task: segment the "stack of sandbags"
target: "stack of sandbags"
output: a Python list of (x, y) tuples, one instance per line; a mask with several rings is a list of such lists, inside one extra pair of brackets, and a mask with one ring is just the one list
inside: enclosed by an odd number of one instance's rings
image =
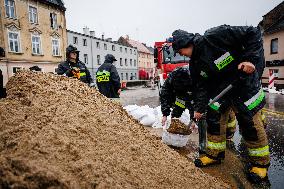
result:
[(130, 105), (123, 108), (126, 110), (126, 111), (143, 125), (147, 126), (151, 126), (156, 122), (157, 118), (155, 114), (154, 109), (149, 107), (148, 105), (144, 106)]
[[(135, 119), (139, 121), (142, 124), (146, 126), (150, 126), (154, 128), (163, 128), (162, 123), (161, 124), (163, 115), (162, 116), (161, 107), (162, 106), (159, 106), (155, 108), (150, 108), (149, 106), (127, 105), (129, 106), (125, 106), (124, 108), (127, 112), (130, 115)], [(190, 120), (190, 115), (188, 110), (186, 109), (183, 113), (180, 118), (179, 118), (181, 122), (187, 125), (189, 124)], [(167, 120), (167, 124), (170, 125), (171, 121), (171, 116), (168, 116)]]

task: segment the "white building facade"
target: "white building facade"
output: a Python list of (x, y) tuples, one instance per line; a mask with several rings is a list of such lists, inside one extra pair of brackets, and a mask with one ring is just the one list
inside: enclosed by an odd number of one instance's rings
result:
[(117, 60), (114, 64), (116, 67), (120, 77), (121, 81), (138, 80), (138, 57), (137, 48), (132, 47), (123, 45), (111, 40), (110, 38), (104, 40), (104, 37), (100, 38), (95, 37), (94, 32), (90, 31), (86, 28), (84, 28), (84, 34), (68, 30), (67, 31), (67, 46), (70, 45), (77, 47), (80, 52), (79, 57), (80, 60), (85, 63), (85, 64), (91, 73), (92, 76), (95, 80), (95, 74), (100, 65), (104, 64), (105, 57), (108, 53), (114, 55)]

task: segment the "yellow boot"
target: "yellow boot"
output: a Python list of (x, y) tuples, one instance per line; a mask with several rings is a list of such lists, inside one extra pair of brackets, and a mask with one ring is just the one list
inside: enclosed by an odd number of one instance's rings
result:
[(265, 178), (267, 175), (267, 168), (252, 167), (251, 171), (249, 172), (256, 174), (261, 178)]
[(205, 167), (210, 165), (219, 164), (222, 162), (220, 160), (216, 160), (212, 159), (207, 156), (204, 156), (196, 159), (195, 160), (194, 162), (196, 167)]
[(270, 181), (269, 183), (267, 172), (268, 172), (267, 169), (268, 168), (252, 167), (249, 171), (248, 175), (248, 179), (253, 183), (258, 185), (262, 185), (264, 184), (269, 186), (270, 185)]

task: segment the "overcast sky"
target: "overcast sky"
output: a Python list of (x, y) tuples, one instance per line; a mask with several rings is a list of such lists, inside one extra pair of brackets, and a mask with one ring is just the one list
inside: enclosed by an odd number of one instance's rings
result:
[(255, 26), (262, 20), (262, 16), (279, 4), (283, 0), (64, 0), (67, 9), (66, 13), (67, 25), (67, 29), (83, 33), (82, 28), (86, 26), (95, 31), (97, 37), (100, 37), (104, 31), (106, 38), (110, 37), (116, 40), (121, 36), (128, 34), (130, 38), (144, 42), (153, 47), (154, 41), (164, 41), (176, 29), (183, 29), (193, 33), (199, 33), (203, 34), (206, 29), (223, 24), (236, 25), (251, 25)]

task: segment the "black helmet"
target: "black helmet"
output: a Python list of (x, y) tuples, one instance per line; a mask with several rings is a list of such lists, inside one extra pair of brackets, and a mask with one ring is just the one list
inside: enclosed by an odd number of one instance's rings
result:
[(174, 70), (173, 73), (174, 74), (172, 78), (173, 78), (173, 82), (174, 90), (178, 92), (183, 93), (187, 91), (192, 90), (192, 80), (189, 68), (188, 66), (182, 66), (184, 67), (179, 67)]
[(70, 53), (74, 52), (78, 54), (79, 54), (79, 52), (76, 47), (75, 47), (71, 45), (69, 45), (66, 49), (66, 57), (68, 58)]
[(112, 63), (116, 61), (117, 61), (115, 57), (111, 54), (107, 54), (105, 57), (105, 62)]
[(31, 71), (42, 71), (40, 70), (42, 69), (37, 66), (33, 66), (28, 69)]
[(177, 53), (180, 49), (188, 47), (189, 44), (193, 44), (194, 39), (195, 35), (193, 33), (189, 33), (183, 30), (182, 30), (178, 29), (180, 30), (176, 30), (172, 33), (173, 39), (173, 41), (172, 46), (175, 53)]

